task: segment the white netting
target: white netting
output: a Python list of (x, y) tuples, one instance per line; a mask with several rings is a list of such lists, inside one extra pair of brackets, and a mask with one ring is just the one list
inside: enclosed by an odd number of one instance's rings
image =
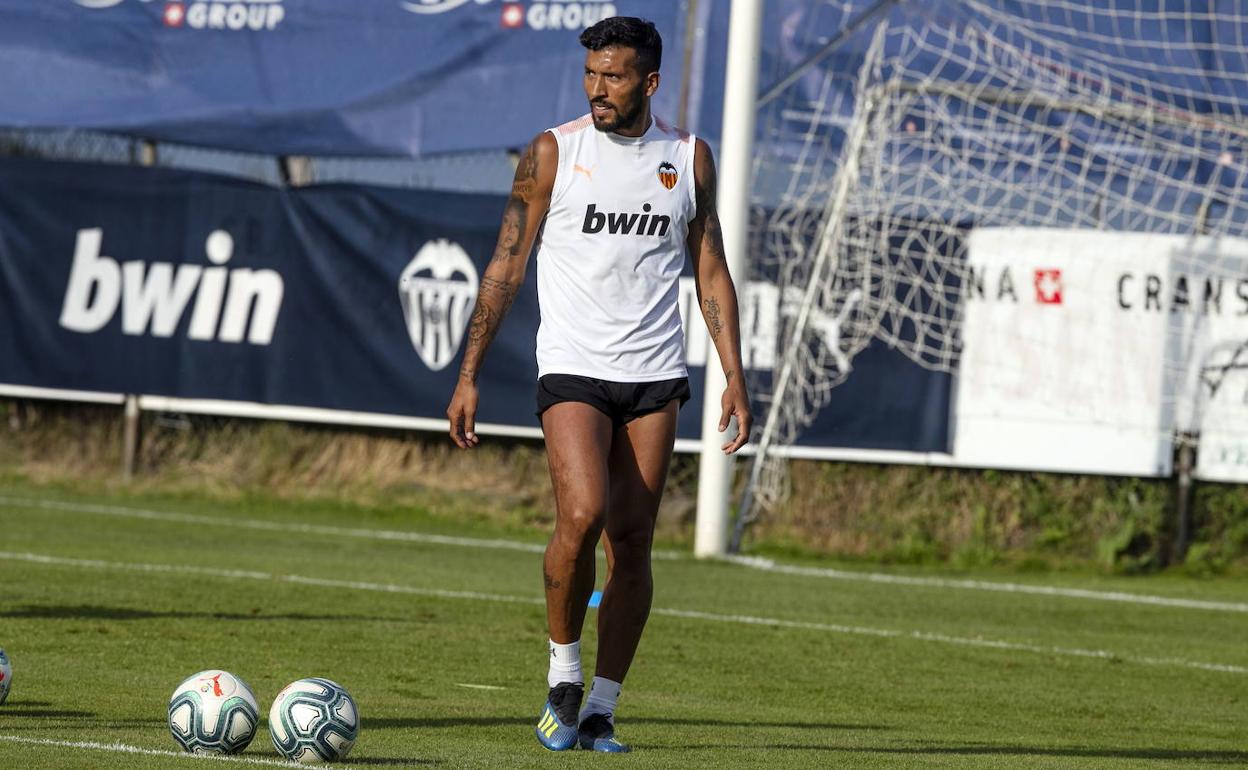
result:
[[(1173, 253), (1160, 275), (1120, 271), (1117, 300), (1123, 311), (1164, 305), (1167, 343), (1155, 375), (1163, 392), (1162, 413), (1132, 421), (1164, 433), (1200, 431), (1203, 405), (1224, 381), (1248, 364), (1244, 343), (1221, 317), (1248, 312), (1248, 297), (1235, 298), (1248, 284), (1248, 251), (1236, 239), (1248, 235), (1244, 112), (1248, 102), (1248, 20), (1237, 3), (1196, 2), (1026, 3), (996, 0), (888, 6), (843, 40), (842, 51), (812, 68), (761, 115), (765, 132), (756, 166), (765, 223), (755, 237), (756, 278), (779, 283), (782, 302), (779, 364), (762, 385), (761, 461), (753, 475), (752, 492), (764, 506), (784, 497), (787, 477), (774, 449), (791, 444), (849, 374), (854, 357), (870, 344), (887, 344), (929, 369), (953, 372), (964, 365), (967, 305), (985, 296), (1060, 291), (1059, 273), (1034, 275), (1036, 284), (1000, 286), (1000, 277), (967, 258), (972, 232), (1055, 232), (1036, 253), (1048, 253), (1071, 231), (1149, 234)], [(805, 30), (791, 40), (795, 52), (816, 49), (830, 26), (853, 19), (863, 3), (825, 1), (794, 24)], [(1054, 400), (1085, 392), (1087, 404), (1128, 403), (1141, 384), (1071, 373), (1067, 392), (1052, 394)], [(1030, 368), (1005, 355), (990, 376), (998, 389), (1025, 389)], [(1060, 342), (1092, 357), (1114, 355), (1088, 315), (1089, 333)], [(1022, 327), (992, 338), (1024, 349), (1055, 344), (1043, 331)], [(1000, 241), (1030, 249), (1025, 235)]]

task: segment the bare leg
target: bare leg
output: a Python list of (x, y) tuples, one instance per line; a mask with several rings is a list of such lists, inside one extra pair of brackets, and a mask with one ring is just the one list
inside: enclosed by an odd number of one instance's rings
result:
[(671, 401), (664, 409), (633, 420), (615, 432), (609, 459), (610, 501), (606, 519), (608, 574), (598, 618), (599, 636), (596, 675), (622, 684), (627, 674), (649, 615), (653, 592), (651, 552), (655, 522), (673, 450), (679, 403)]
[(552, 641), (566, 644), (579, 640), (595, 578), (595, 547), (604, 525), (608, 496), (608, 460), (612, 439), (611, 420), (592, 406), (577, 402), (563, 402), (550, 407), (541, 415), (556, 503), (556, 525), (545, 553), (544, 576), (549, 631)]

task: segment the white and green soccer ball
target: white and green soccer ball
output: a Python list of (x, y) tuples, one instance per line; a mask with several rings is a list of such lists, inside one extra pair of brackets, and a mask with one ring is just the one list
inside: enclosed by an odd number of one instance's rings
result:
[(335, 682), (321, 678), (307, 678), (290, 683), (275, 698), (269, 714), (269, 726), (274, 746), (287, 759), (306, 764), (340, 761), (346, 757), (358, 737), (360, 722), (355, 702), (347, 691)]
[(171, 697), (168, 713), (168, 723), (174, 739), (185, 751), (194, 753), (233, 754), (243, 751), (253, 739), (259, 722), (258, 705), (252, 690), (245, 682), (229, 672), (218, 670), (206, 670), (193, 675), (180, 684)]
[(2, 648), (0, 650), (0, 704), (4, 703), (9, 694), (12, 680), (12, 666), (10, 660)]

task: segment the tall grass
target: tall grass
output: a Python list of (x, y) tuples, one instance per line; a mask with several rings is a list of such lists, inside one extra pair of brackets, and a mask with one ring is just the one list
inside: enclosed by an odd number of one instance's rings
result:
[[(1196, 493), (1194, 542), (1181, 564), (1173, 558), (1174, 485), (1165, 480), (803, 461), (792, 463), (793, 495), (779, 510), (768, 512), (749, 534), (751, 549), (879, 562), (940, 564), (956, 567), (999, 565), (1022, 569), (1091, 568), (1117, 572), (1144, 572), (1170, 567), (1201, 575), (1248, 569), (1248, 488), (1229, 485), (1200, 484)], [(488, 438), (473, 452), (458, 450), (443, 435), (197, 416), (144, 414), (137, 475), (130, 483), (122, 479), (122, 421), (118, 407), (0, 400), (0, 483), (6, 477), (79, 492), (106, 491), (236, 500), (254, 498), (337, 500), (355, 505), (417, 508), (466, 523), (486, 520), (520, 530), (545, 530), (553, 520), (553, 501), (541, 442)], [(659, 536), (667, 544), (683, 546), (692, 542), (697, 478), (696, 457), (676, 456), (660, 513)]]

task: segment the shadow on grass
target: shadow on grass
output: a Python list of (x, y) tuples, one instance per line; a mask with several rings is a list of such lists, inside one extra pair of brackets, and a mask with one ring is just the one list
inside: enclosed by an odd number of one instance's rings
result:
[(156, 612), (131, 608), (84, 605), (28, 605), (0, 612), (0, 618), (104, 620), (192, 619), (271, 621), (380, 621), (402, 623), (413, 622), (413, 618), (401, 618), (349, 615), (316, 615), (299, 613), (279, 614), (267, 614), (257, 609), (242, 613), (169, 611)]
[(365, 715), (362, 719), (362, 727), (367, 730), (378, 729), (437, 728), (447, 728), (463, 726), (476, 726), (481, 727), (511, 725), (534, 725), (536, 720), (517, 717), (462, 717), (458, 718), (442, 717), (421, 718), (417, 717), (374, 717)]
[(85, 719), (98, 717), (95, 713), (82, 711), (58, 710), (52, 709), (15, 707), (7, 706), (0, 708), (0, 716), (7, 718), (52, 718)]
[(167, 723), (164, 719), (149, 718), (134, 718), (106, 719), (92, 711), (73, 711), (62, 709), (31, 708), (31, 706), (41, 706), (52, 705), (43, 701), (32, 701), (29, 703), (0, 706), (0, 718), (7, 720), (32, 719), (72, 720), (89, 723), (92, 728), (165, 728)]
[[(989, 756), (993, 755), (1010, 756), (1148, 760), (1171, 761), (1194, 761), (1236, 765), (1248, 764), (1248, 751), (1151, 748), (1038, 747), (1034, 746), (982, 745), (928, 747), (896, 747), (884, 748), (791, 744), (760, 743), (754, 744), (739, 743), (728, 745), (718, 743), (682, 746), (681, 749), (754, 749), (900, 755), (913, 756)], [(667, 747), (647, 746), (643, 747), (660, 751)], [(644, 748), (638, 743), (634, 748)]]
[(442, 764), (441, 760), (407, 758), (361, 757), (348, 756), (344, 763), (353, 766), (363, 766), (367, 765), (378, 766), (436, 766)]
[[(796, 722), (725, 721), (708, 719), (671, 718), (621, 718), (620, 725), (695, 726), (737, 728), (771, 728), (845, 731), (862, 730), (885, 730), (890, 728), (880, 725), (833, 723)], [(533, 726), (536, 718), (505, 716), (493, 717), (366, 717), (363, 724), (370, 729), (451, 728), (469, 726), (487, 727), (492, 726)]]
[(773, 728), (847, 731), (864, 730), (886, 730), (891, 728), (885, 725), (844, 723), (741, 721), (682, 718), (621, 718), (621, 725), (635, 724), (747, 728)]
[[(443, 760), (436, 759), (397, 757), (361, 757), (350, 754), (340, 764), (352, 767), (357, 766), (437, 766), (443, 764)], [(264, 739), (265, 748), (257, 750), (260, 743), (260, 738), (246, 749), (246, 753), (241, 757), (244, 761), (248, 759), (277, 762), (283, 762), (287, 761), (284, 757), (268, 747), (268, 741)], [(337, 766), (334, 762), (324, 765), (331, 769)], [(300, 766), (292, 763), (292, 768)]]

